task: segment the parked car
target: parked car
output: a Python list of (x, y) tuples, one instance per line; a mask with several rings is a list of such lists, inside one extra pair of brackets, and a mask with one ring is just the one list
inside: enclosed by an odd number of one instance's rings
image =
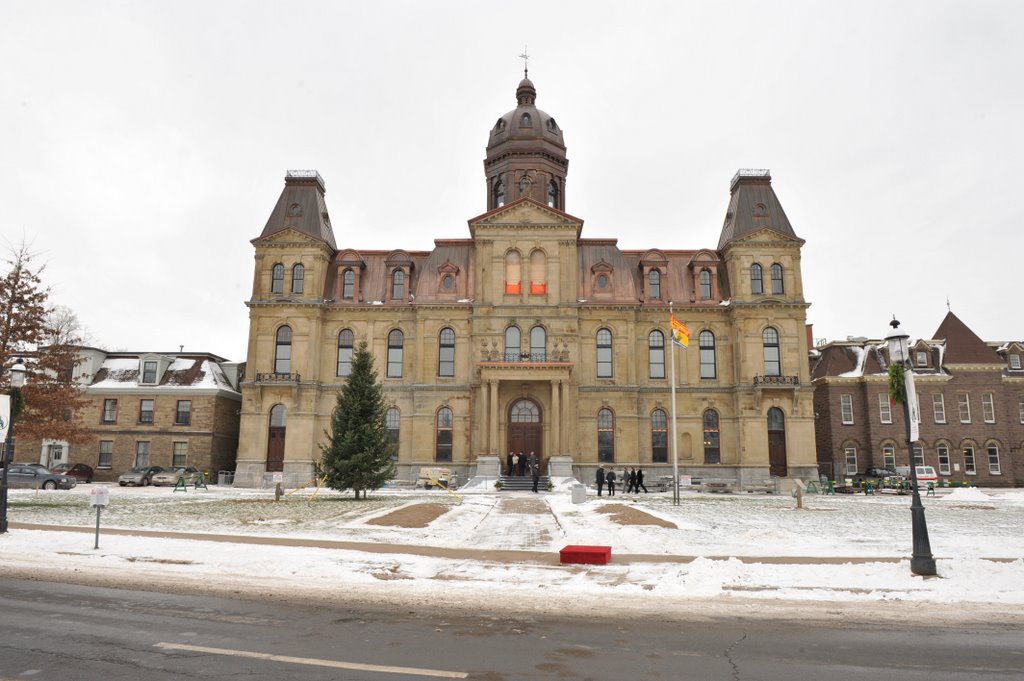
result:
[(172, 469), (166, 469), (152, 476), (151, 481), (154, 486), (167, 485), (176, 485), (179, 481), (183, 480), (186, 485), (193, 485), (204, 476), (198, 469), (192, 466), (186, 467), (176, 467)]
[(11, 466), (18, 466), (29, 467), (39, 469), (47, 472), (51, 472), (47, 467), (42, 464), (38, 463), (12, 463)]
[(93, 478), (94, 472), (92, 467), (85, 464), (79, 463), (74, 464), (68, 463), (56, 465), (52, 470), (52, 472), (73, 477), (80, 483), (91, 483)]
[(77, 484), (77, 480), (73, 477), (52, 473), (40, 466), (23, 465), (17, 464), (8, 468), (8, 485), (12, 488), (59, 489), (73, 489)]
[(135, 467), (124, 473), (119, 476), (118, 480), (119, 486), (126, 486), (130, 485), (137, 486), (147, 486), (151, 484), (153, 475), (165, 470), (159, 466), (149, 466), (147, 467)]

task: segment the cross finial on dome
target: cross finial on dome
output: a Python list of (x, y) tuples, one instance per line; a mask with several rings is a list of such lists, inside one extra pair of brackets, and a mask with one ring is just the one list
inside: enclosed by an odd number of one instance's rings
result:
[(527, 46), (524, 46), (524, 52), (518, 57), (524, 59), (524, 78), (528, 78), (528, 59), (529, 59)]

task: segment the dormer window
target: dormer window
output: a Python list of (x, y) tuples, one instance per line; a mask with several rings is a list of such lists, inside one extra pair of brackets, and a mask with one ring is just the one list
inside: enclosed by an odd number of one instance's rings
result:
[(712, 298), (711, 273), (708, 269), (702, 269), (699, 274), (699, 280), (700, 298), (706, 300)]
[(505, 127), (505, 122), (503, 118), (499, 118), (496, 123), (494, 127), (494, 133), (498, 133), (503, 131)]
[(343, 274), (343, 291), (342, 296), (346, 299), (350, 299), (354, 298), (355, 274), (352, 269), (346, 269)]
[(151, 385), (156, 383), (157, 379), (158, 361), (150, 361), (148, 360), (143, 362), (143, 366), (142, 379), (141, 383)]
[(928, 367), (928, 357), (926, 351), (916, 351), (916, 367)]
[(532, 120), (530, 114), (524, 113), (522, 115), (520, 123), (521, 127), (532, 127)]
[(558, 127), (555, 119), (551, 118), (547, 122), (547, 127), (549, 131), (554, 132), (558, 132)]
[(1022, 367), (1021, 360), (1021, 356), (1018, 354), (1011, 354), (1009, 357), (1009, 363), (1010, 369), (1016, 370), (1020, 370)]
[(405, 280), (405, 272), (397, 268), (392, 275), (392, 299), (398, 300), (404, 298)]
[(661, 299), (661, 294), (660, 288), (661, 286), (661, 276), (660, 271), (656, 269), (652, 269), (649, 273), (649, 298), (654, 299)]

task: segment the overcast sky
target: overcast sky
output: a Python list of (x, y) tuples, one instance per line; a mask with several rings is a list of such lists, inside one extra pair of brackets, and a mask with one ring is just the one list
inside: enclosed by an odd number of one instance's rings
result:
[(100, 347), (135, 350), (204, 350), (236, 360), (245, 359), (254, 239), (261, 233), (290, 169), (319, 169), (339, 247), (430, 250), (434, 238), (468, 238), (467, 219), (486, 211), (483, 161), (489, 127), (513, 107), (526, 44), (539, 107), (557, 118), (568, 146), (567, 212), (584, 219), (584, 237), (617, 237), (623, 249), (716, 247), (728, 202), (729, 181), (738, 168), (765, 168), (803, 246), (804, 288), (815, 338), (881, 337), (894, 313), (909, 335), (930, 337), (950, 307), (985, 340), (1024, 339), (1017, 270), (1024, 246), (1024, 207), (1015, 173), (1024, 155), (1024, 2), (1000, 2), (638, 2), (214, 2), (77, 2), (4, 0), (0, 7), (0, 233), (7, 245), (25, 240), (38, 252), (56, 303), (72, 307)]

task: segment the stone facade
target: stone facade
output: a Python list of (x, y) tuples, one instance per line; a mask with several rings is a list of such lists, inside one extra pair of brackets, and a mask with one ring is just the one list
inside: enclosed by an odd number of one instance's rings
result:
[[(812, 397), (800, 262), (801, 240), (794, 233), (764, 171), (739, 171), (732, 181), (722, 236), (717, 248), (622, 250), (615, 239), (582, 238), (583, 221), (564, 211), (567, 163), (561, 127), (536, 107), (533, 83), (524, 79), (517, 91), (517, 108), (501, 117), (490, 134), (485, 166), (488, 212), (469, 220), (469, 238), (437, 239), (430, 251), (370, 251), (338, 247), (327, 210), (325, 184), (316, 171), (292, 172), (261, 235), (256, 240), (246, 379), (241, 386), (243, 399), (236, 484), (256, 485), (278, 470), (290, 486), (310, 480), (353, 346), (368, 341), (388, 401), (400, 478), (414, 478), (422, 466), (447, 466), (463, 476), (475, 474), (478, 462), (504, 462), (510, 450), (534, 451), (541, 461), (590, 481), (598, 463), (644, 466), (649, 477), (672, 472), (672, 361), (675, 365), (678, 465), (681, 474), (761, 482), (770, 475), (816, 477)], [(688, 350), (672, 346), (669, 308), (692, 332)]]
[(124, 353), (82, 348), (77, 374), (84, 385), (84, 405), (73, 416), (91, 431), (91, 439), (82, 445), (55, 441), (18, 441), (18, 461), (37, 461), (48, 466), (64, 463), (86, 463), (94, 468), (96, 482), (114, 481), (120, 473), (144, 461), (146, 465), (191, 465), (209, 473), (214, 482), (220, 470), (234, 470), (238, 439), (239, 411), (241, 399), (237, 384), (244, 367), (207, 353)]
[[(1024, 343), (985, 343), (950, 312), (931, 340), (915, 340), (910, 348), (921, 415), (918, 461), (934, 467), (941, 480), (991, 486), (1024, 485), (1024, 378), (1021, 362), (1024, 357)], [(811, 352), (819, 468), (822, 474), (838, 480), (853, 477), (871, 467), (909, 466), (905, 419), (901, 405), (891, 405), (888, 394), (888, 351), (883, 340), (861, 340), (829, 343)]]

